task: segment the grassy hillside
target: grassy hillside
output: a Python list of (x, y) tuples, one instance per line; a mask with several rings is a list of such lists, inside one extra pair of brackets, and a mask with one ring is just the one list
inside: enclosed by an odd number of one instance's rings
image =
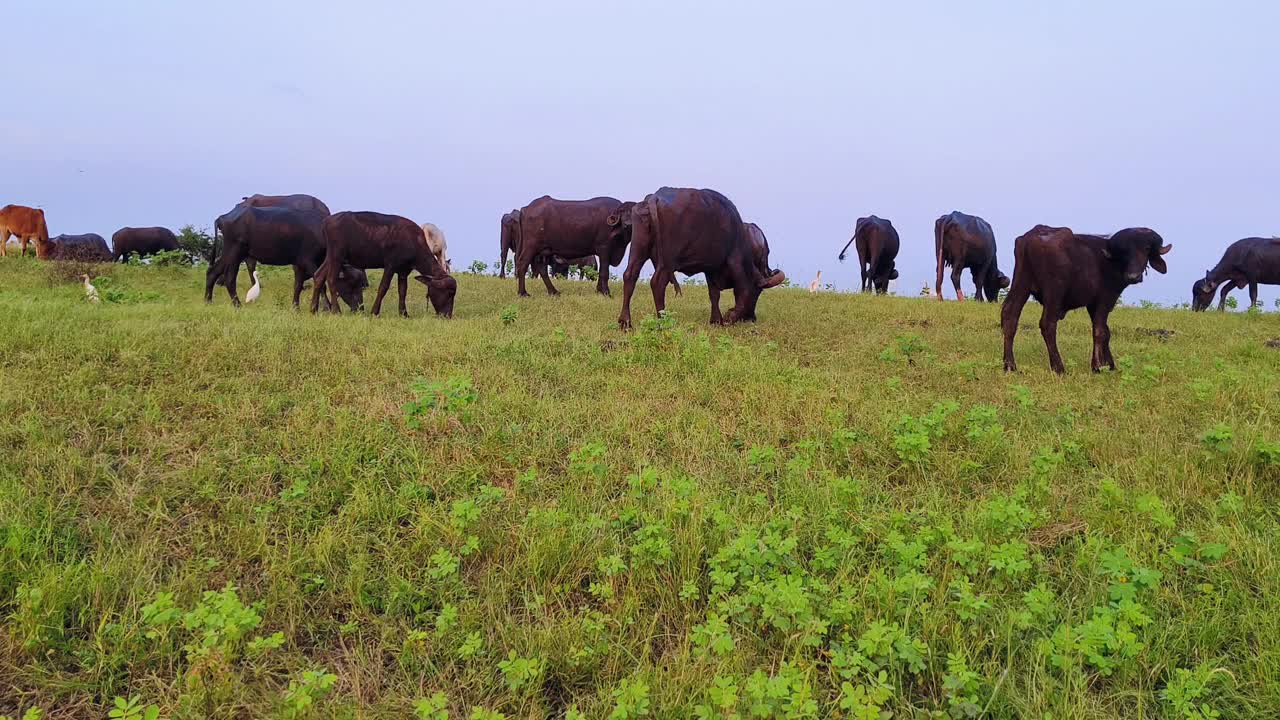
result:
[[(1033, 304), (1023, 319), (1017, 375), (1001, 372), (998, 307), (781, 289), (765, 292), (756, 325), (708, 328), (706, 292), (693, 285), (672, 302), (674, 323), (647, 321), (628, 337), (614, 329), (619, 300), (596, 297), (587, 283), (562, 283), (563, 296), (516, 299), (513, 282), (462, 274), (455, 320), (435, 319), (415, 282), (409, 319), (296, 314), (287, 307), (288, 269), (265, 272), (263, 301), (235, 312), (221, 293), (204, 306), (200, 271), (114, 267), (100, 284), (117, 302), (88, 305), (78, 284), (53, 279), (46, 265), (9, 258), (0, 270), (0, 716), (42, 707), (46, 717), (104, 718), (117, 695), (171, 718), (635, 718), (1188, 718), (1280, 717), (1280, 348), (1280, 316), (1121, 309), (1111, 319), (1121, 373), (1090, 375), (1087, 315), (1074, 313), (1060, 328), (1067, 376), (1050, 374)], [(653, 314), (650, 294), (640, 287), (637, 319)]]

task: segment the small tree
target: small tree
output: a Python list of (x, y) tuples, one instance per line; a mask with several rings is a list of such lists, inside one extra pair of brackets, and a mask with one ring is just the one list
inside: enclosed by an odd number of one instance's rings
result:
[(480, 260), (473, 260), (468, 267), (468, 271), (473, 274), (485, 274), (488, 268), (488, 264)]
[(181, 251), (187, 255), (193, 264), (203, 261), (208, 262), (212, 259), (214, 247), (214, 239), (205, 228), (198, 229), (189, 223), (181, 228), (177, 234), (177, 238)]

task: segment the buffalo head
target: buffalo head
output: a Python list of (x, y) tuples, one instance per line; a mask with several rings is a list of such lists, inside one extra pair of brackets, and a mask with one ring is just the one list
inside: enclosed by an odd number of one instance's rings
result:
[(457, 284), (454, 278), (446, 274), (442, 274), (430, 277), (421, 275), (414, 276), (417, 280), (427, 286), (427, 295), (437, 315), (448, 318), (452, 317)]
[(339, 272), (335, 286), (339, 295), (354, 313), (364, 306), (364, 291), (369, 285), (367, 275), (365, 271), (344, 263)]
[(993, 302), (997, 300), (1001, 289), (1006, 289), (1010, 286), (1011, 282), (1009, 277), (1003, 273), (993, 268), (986, 278), (983, 289), (983, 293), (987, 300)]
[(1193, 285), (1192, 290), (1192, 309), (1195, 311), (1203, 311), (1207, 309), (1211, 303), (1216, 288), (1209, 278), (1209, 272), (1204, 278), (1196, 281)]
[(1135, 284), (1142, 282), (1143, 276), (1148, 266), (1162, 274), (1167, 273), (1167, 266), (1162, 256), (1166, 254), (1172, 249), (1172, 245), (1165, 245), (1161, 236), (1153, 230), (1146, 228), (1127, 228), (1116, 233), (1109, 238), (1103, 252), (1104, 256), (1119, 267), (1126, 283)]
[(620, 204), (606, 219), (606, 223), (609, 228), (609, 244), (611, 256), (608, 260), (610, 265), (616, 265), (620, 264), (627, 246), (631, 242), (632, 236), (635, 202), (628, 201)]

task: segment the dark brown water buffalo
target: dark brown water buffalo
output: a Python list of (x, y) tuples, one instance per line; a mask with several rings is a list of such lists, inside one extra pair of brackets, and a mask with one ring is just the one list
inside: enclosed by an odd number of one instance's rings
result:
[[(610, 218), (610, 227), (625, 229), (630, 236), (631, 254), (624, 276), (623, 303), (618, 325), (625, 330), (631, 327), (630, 302), (640, 273), (645, 263), (652, 260), (655, 270), (650, 283), (658, 313), (665, 309), (665, 289), (677, 271), (689, 275), (703, 272), (707, 282), (711, 307), (711, 323), (718, 324), (754, 319), (757, 301), (762, 290), (778, 285), (786, 279), (781, 271), (767, 272), (767, 245), (762, 269), (757, 240), (732, 202), (720, 193), (710, 190), (663, 187), (639, 203), (620, 209), (621, 214)], [(729, 288), (734, 290), (735, 306), (723, 319), (719, 307), (719, 292)]]
[[(224, 284), (234, 306), (240, 306), (236, 285), (241, 262), (254, 262), (250, 269), (252, 275), (257, 263), (276, 266), (290, 265), (294, 268), (293, 307), (298, 307), (303, 284), (317, 272), (325, 257), (325, 246), (320, 230), (325, 216), (316, 211), (270, 206), (253, 206), (240, 204), (214, 221), (215, 233), (220, 233), (223, 239), (223, 251), (206, 272), (205, 301), (211, 302), (214, 284)], [(340, 269), (335, 285), (337, 292), (354, 312), (363, 304), (363, 289), (369, 285), (363, 270), (348, 266)]]
[(306, 194), (272, 195), (256, 194), (242, 198), (241, 204), (252, 207), (283, 207), (297, 210), (318, 212), (326, 217), (331, 214), (328, 206), (317, 198)]
[(113, 255), (104, 238), (96, 233), (75, 235), (59, 235), (49, 240), (50, 248), (47, 257), (52, 260), (72, 260), (90, 262), (109, 262), (113, 260)]
[(1076, 234), (1069, 229), (1039, 225), (1015, 240), (1013, 281), (1001, 310), (1005, 371), (1017, 371), (1012, 347), (1021, 312), (1029, 297), (1033, 297), (1043, 306), (1040, 327), (1048, 352), (1051, 368), (1060, 375), (1065, 369), (1056, 344), (1056, 324), (1072, 309), (1086, 307), (1093, 322), (1093, 350), (1090, 368), (1097, 373), (1103, 365), (1116, 369), (1109, 345), (1110, 335), (1107, 319), (1126, 287), (1141, 282), (1148, 266), (1162, 274), (1168, 272), (1163, 256), (1172, 249), (1155, 231), (1145, 228), (1128, 228), (1108, 237)]
[(586, 278), (584, 269), (588, 268), (599, 271), (597, 256), (591, 255), (575, 258), (566, 258), (556, 255), (551, 257), (550, 270), (551, 275), (568, 279), (572, 268), (579, 268), (580, 277)]
[(895, 267), (895, 261), (900, 245), (898, 233), (890, 221), (873, 216), (859, 218), (856, 222), (854, 235), (839, 254), (838, 259), (843, 262), (850, 244), (855, 244), (860, 266), (861, 280), (861, 290), (865, 292), (873, 288), (877, 294), (887, 293), (889, 281), (897, 278), (899, 274)]
[(1252, 307), (1257, 305), (1257, 285), (1262, 284), (1280, 285), (1280, 238), (1267, 238), (1253, 237), (1239, 240), (1229, 246), (1217, 265), (1206, 273), (1205, 277), (1194, 284), (1192, 290), (1192, 310), (1201, 311), (1207, 309), (1217, 288), (1222, 285), (1218, 308), (1219, 312), (1225, 310), (1226, 299), (1231, 290), (1248, 287)]
[(990, 225), (982, 218), (954, 211), (937, 219), (935, 223), (935, 245), (937, 268), (935, 291), (939, 300), (943, 299), (942, 288), (944, 266), (952, 267), (951, 278), (958, 300), (964, 300), (961, 284), (961, 274), (966, 269), (970, 270), (975, 284), (975, 299), (991, 302), (997, 301), (1000, 289), (1009, 287), (1010, 279), (998, 270), (996, 239)]
[(171, 230), (163, 227), (153, 227), (139, 228), (125, 227), (114, 233), (112, 237), (113, 260), (127, 259), (127, 255), (134, 254), (141, 258), (160, 252), (180, 249), (176, 236)]
[(521, 227), (520, 222), (521, 212), (518, 208), (503, 215), (500, 222), (500, 255), (499, 278), (506, 278), (506, 265), (508, 250), (518, 256), (521, 233)]
[(599, 197), (583, 201), (563, 201), (544, 196), (532, 202), (520, 211), (520, 232), (515, 271), (518, 279), (519, 295), (527, 296), (524, 274), (530, 267), (534, 267), (543, 280), (549, 294), (559, 293), (550, 280), (545, 263), (536, 261), (544, 255), (548, 261), (555, 255), (571, 258), (593, 255), (599, 258), (598, 293), (609, 295), (609, 267), (619, 265), (626, 250), (626, 237), (613, 233), (608, 221), (624, 204), (614, 198)]
[[(456, 281), (437, 263), (420, 226), (412, 220), (398, 216), (365, 211), (361, 212), (340, 212), (325, 219), (322, 224), (322, 233), (326, 247), (325, 261), (316, 275), (311, 306), (312, 313), (317, 311), (321, 294), (329, 287), (331, 296), (341, 269), (345, 263), (363, 269), (381, 268), (383, 273), (372, 311), (374, 315), (380, 314), (381, 305), (394, 274), (398, 277), (399, 313), (407, 317), (406, 299), (409, 274), (415, 270), (419, 273), (415, 278), (427, 286), (428, 297), (438, 315), (451, 318), (457, 286)], [(340, 313), (335, 297), (331, 298), (331, 311)]]

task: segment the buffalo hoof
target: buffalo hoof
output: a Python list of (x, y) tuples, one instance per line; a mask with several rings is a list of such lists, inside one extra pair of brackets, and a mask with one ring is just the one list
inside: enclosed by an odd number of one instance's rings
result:
[(1016, 363), (1007, 360), (1004, 364), (1004, 371), (1007, 373), (1012, 373), (1017, 372), (1017, 368)]

